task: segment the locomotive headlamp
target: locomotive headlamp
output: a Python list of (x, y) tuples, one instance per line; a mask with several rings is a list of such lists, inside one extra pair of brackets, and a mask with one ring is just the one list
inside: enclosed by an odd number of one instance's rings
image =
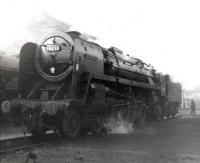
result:
[(94, 89), (95, 89), (95, 85), (93, 84), (91, 84), (91, 88)]
[(75, 70), (78, 71), (79, 71), (79, 63), (76, 63), (75, 66)]
[(2, 103), (1, 108), (1, 109), (3, 113), (6, 113), (10, 112), (11, 108), (11, 104), (9, 100), (6, 100)]
[(55, 73), (55, 67), (52, 67), (51, 66), (50, 71), (52, 74)]

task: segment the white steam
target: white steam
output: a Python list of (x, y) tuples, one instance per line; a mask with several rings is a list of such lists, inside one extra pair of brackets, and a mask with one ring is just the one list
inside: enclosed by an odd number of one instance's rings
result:
[(57, 30), (67, 32), (69, 31), (70, 25), (67, 23), (57, 19), (47, 15), (42, 14), (44, 15), (39, 15), (39, 16), (34, 18), (28, 26), (28, 30), (32, 36), (34, 41), (37, 42), (41, 39), (41, 37), (45, 35), (47, 33), (53, 30)]
[[(52, 30), (68, 31), (70, 27), (70, 25), (52, 17), (43, 14), (41, 15), (37, 15), (32, 19), (27, 23), (29, 24), (24, 24), (24, 28), (19, 35), (8, 42), (7, 41), (7, 45), (3, 48), (0, 49), (0, 67), (13, 68), (18, 69), (19, 55), (21, 47), (27, 42), (36, 42), (36, 43), (48, 32)], [(13, 37), (11, 36), (7, 35), (9, 36), (7, 37)]]
[(105, 130), (106, 128), (107, 133), (112, 134), (130, 134), (134, 132), (133, 123), (127, 118), (125, 118), (123, 117), (121, 112), (117, 112), (117, 114), (112, 115), (108, 118), (107, 119), (104, 124)]

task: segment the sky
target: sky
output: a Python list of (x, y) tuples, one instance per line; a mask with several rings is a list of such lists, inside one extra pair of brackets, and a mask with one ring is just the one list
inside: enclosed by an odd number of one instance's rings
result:
[[(0, 30), (0, 49), (5, 50), (17, 44), (21, 46), (24, 42), (34, 40), (34, 35), (30, 29), (35, 23), (43, 18), (47, 15), (71, 26), (70, 29), (90, 34), (97, 37), (99, 44), (107, 48), (114, 46), (135, 57), (143, 60), (144, 62), (151, 63), (158, 72), (171, 75), (174, 81), (181, 82), (184, 89), (192, 89), (196, 87), (200, 87), (200, 7), (200, 1), (196, 0), (121, 0), (101, 0), (97, 1), (93, 0), (58, 0), (54, 1), (48, 0), (1, 0), (0, 5), (0, 19), (1, 23)], [(44, 30), (40, 35), (46, 34)]]

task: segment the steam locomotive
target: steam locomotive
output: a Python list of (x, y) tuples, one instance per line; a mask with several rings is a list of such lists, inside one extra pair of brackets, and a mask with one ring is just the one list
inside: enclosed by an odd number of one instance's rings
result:
[(55, 31), (46, 35), (37, 43), (28, 42), (21, 48), (19, 68), (19, 89), (20, 99), (13, 100), (11, 104), (20, 106), (23, 110), (23, 118), (27, 126), (27, 131), (35, 135), (44, 133), (48, 130), (54, 130), (70, 137), (75, 137), (89, 126), (90, 130), (96, 133), (102, 132), (103, 124), (106, 118), (121, 111), (123, 117), (128, 117), (131, 123), (137, 124), (141, 124), (150, 117), (174, 116), (178, 111), (179, 106), (181, 102), (181, 84), (172, 82), (169, 75), (163, 75), (159, 73), (150, 65), (145, 63), (141, 60), (123, 53), (123, 51), (115, 47), (111, 47), (107, 49), (93, 42), (87, 41), (81, 37), (81, 33), (74, 31), (67, 32), (59, 31)]
[(5, 100), (11, 100), (9, 99), (17, 98), (18, 96), (17, 79), (18, 81), (18, 65), (16, 57), (3, 55), (0, 55), (0, 106), (3, 106), (0, 108), (2, 108), (0, 112), (0, 122), (2, 119), (3, 113), (9, 112), (9, 110), (4, 110), (4, 105), (11, 105)]

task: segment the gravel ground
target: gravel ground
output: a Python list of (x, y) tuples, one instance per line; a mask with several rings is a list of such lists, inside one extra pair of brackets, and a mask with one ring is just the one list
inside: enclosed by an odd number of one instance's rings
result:
[[(65, 140), (60, 143), (62, 144), (44, 146), (35, 148), (30, 151), (19, 151), (0, 156), (1, 157), (0, 163), (14, 162), (19, 163), (25, 162), (26, 159), (30, 154), (37, 157), (36, 162), (39, 163), (71, 163), (75, 162), (77, 163), (82, 162), (86, 163), (90, 162), (99, 163), (116, 163), (120, 162), (129, 163), (166, 163), (196, 163), (200, 162), (200, 115), (192, 116), (181, 113), (178, 118), (167, 120), (162, 120), (155, 122), (153, 122), (147, 126), (142, 130), (137, 130), (132, 134), (117, 134), (107, 135), (105, 134), (93, 136), (83, 136), (73, 140)], [(31, 159), (29, 162), (33, 162)]]

